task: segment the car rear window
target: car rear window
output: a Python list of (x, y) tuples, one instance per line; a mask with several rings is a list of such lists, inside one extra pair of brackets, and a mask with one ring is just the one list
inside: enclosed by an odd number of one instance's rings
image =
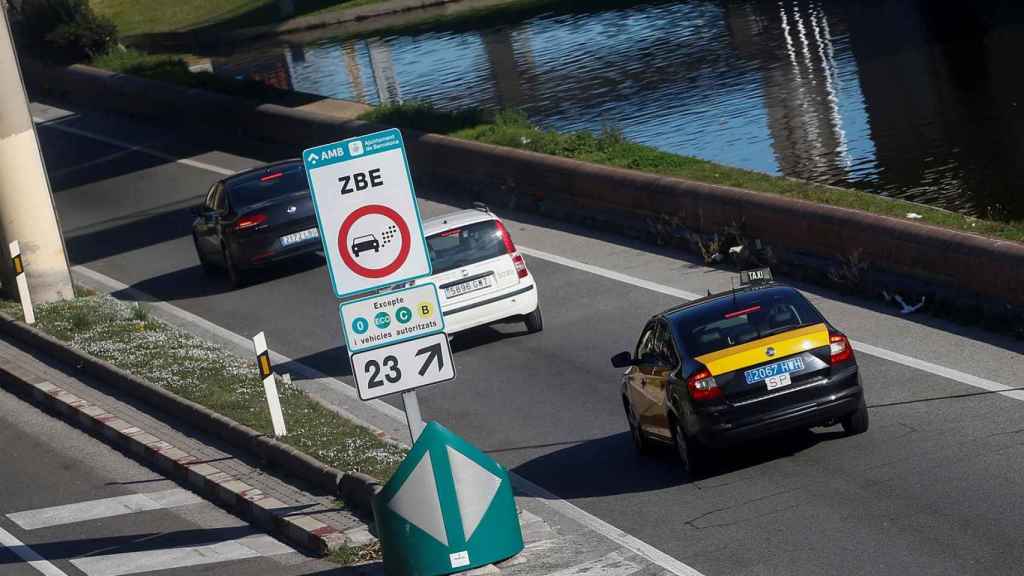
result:
[(488, 220), (460, 227), (452, 228), (440, 233), (429, 236), (427, 242), (434, 274), (440, 273), (502, 255), (507, 253), (502, 234), (494, 220)]
[(683, 310), (671, 317), (672, 327), (689, 355), (694, 357), (724, 349), (778, 333), (823, 322), (822, 316), (804, 297), (794, 290), (786, 288), (775, 288), (737, 294), (736, 298), (724, 298)]
[(300, 164), (288, 164), (290, 165), (275, 166), (265, 170), (233, 178), (226, 183), (231, 206), (236, 210), (274, 198), (288, 195), (297, 192), (308, 189), (308, 185), (304, 167)]

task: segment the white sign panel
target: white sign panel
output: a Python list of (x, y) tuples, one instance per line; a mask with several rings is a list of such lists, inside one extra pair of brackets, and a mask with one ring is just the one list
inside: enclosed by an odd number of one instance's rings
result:
[(423, 386), (455, 379), (455, 371), (447, 335), (443, 333), (436, 334), (362, 352), (356, 353), (350, 356), (353, 372), (360, 398), (364, 401), (387, 395), (410, 390)]
[(332, 285), (336, 296), (341, 297), (405, 282), (432, 273), (401, 134), (397, 128), (304, 150), (303, 157)]
[(432, 282), (400, 290), (392, 291), (362, 299), (343, 303), (338, 307), (349, 353), (353, 353), (417, 338), (444, 331), (444, 321), (436, 288)]

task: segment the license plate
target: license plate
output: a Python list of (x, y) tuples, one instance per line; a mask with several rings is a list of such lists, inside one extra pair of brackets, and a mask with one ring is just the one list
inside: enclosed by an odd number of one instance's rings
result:
[(283, 246), (286, 246), (314, 238), (318, 238), (319, 233), (317, 228), (310, 228), (310, 229), (287, 235), (281, 237), (281, 242)]
[[(772, 382), (768, 382), (769, 389), (787, 385), (792, 382), (788, 373), (799, 371), (805, 367), (801, 357), (796, 357), (745, 371), (744, 375), (747, 383), (752, 384), (763, 380), (767, 382), (771, 378), (776, 378)], [(781, 376), (785, 376), (784, 382)]]
[(478, 278), (452, 286), (445, 288), (445, 292), (446, 298), (452, 298), (474, 291), (492, 286), (493, 282), (492, 276), (487, 276)]

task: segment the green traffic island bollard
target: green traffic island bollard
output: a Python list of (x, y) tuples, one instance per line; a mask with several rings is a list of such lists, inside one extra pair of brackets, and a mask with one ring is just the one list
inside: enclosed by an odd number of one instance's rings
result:
[(388, 482), (372, 501), (386, 572), (393, 576), (433, 576), (461, 572), (510, 558), (523, 550), (524, 545), (509, 475), (497, 462), (436, 422), (429, 422), (408, 455)]

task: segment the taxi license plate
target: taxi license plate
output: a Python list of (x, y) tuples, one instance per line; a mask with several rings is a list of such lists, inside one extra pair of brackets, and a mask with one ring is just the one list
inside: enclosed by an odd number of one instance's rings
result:
[(761, 381), (765, 381), (769, 390), (787, 385), (791, 383), (790, 373), (802, 370), (805, 366), (801, 357), (796, 357), (745, 371), (744, 374), (747, 384), (752, 384)]
[(313, 238), (319, 237), (319, 233), (317, 228), (312, 228), (298, 232), (280, 237), (282, 246), (287, 246)]
[(452, 286), (445, 288), (445, 292), (446, 298), (452, 298), (474, 291), (492, 286), (493, 282), (493, 278), (489, 275), (484, 277), (478, 278)]

